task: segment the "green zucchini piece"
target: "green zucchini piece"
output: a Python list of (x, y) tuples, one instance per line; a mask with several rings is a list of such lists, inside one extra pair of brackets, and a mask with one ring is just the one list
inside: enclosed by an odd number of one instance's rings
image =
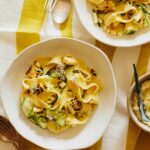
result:
[(98, 18), (96, 12), (94, 12), (92, 13), (94, 25), (95, 24), (99, 23), (98, 22)]
[(61, 75), (56, 71), (52, 69), (48, 71), (47, 74), (52, 77), (57, 78)]
[(47, 110), (46, 115), (48, 119), (49, 117), (49, 120), (56, 120), (56, 123), (61, 126), (64, 126), (65, 124), (66, 114), (63, 112), (55, 111), (51, 110)]
[(55, 116), (56, 114), (54, 110), (47, 109), (46, 112), (46, 116), (49, 120), (53, 120), (56, 119)]
[(27, 117), (29, 118), (34, 115), (33, 106)]
[(145, 14), (145, 19), (147, 27), (148, 26), (150, 26), (150, 14)]
[(40, 115), (34, 114), (28, 118), (36, 124), (38, 124), (38, 122)]
[(150, 7), (147, 5), (141, 5), (142, 9), (143, 9), (144, 13), (150, 14)]
[(136, 33), (134, 32), (136, 31), (132, 29), (130, 30), (126, 30), (125, 33), (126, 34), (128, 35)]
[(38, 122), (38, 124), (41, 128), (46, 129), (47, 127), (47, 119), (43, 117), (39, 117)]
[(25, 100), (23, 102), (21, 108), (22, 106), (22, 111), (24, 112), (25, 116), (27, 116), (28, 117), (32, 111), (33, 107), (33, 105), (29, 98), (25, 98)]
[(63, 126), (65, 125), (65, 118), (61, 118), (61, 117), (57, 119), (56, 122), (58, 125)]
[(22, 100), (21, 98), (21, 107), (23, 105), (24, 101), (26, 98), (25, 96)]
[(38, 125), (37, 122), (33, 116), (28, 119), (34, 123), (34, 124)]
[(29, 119), (35, 124), (44, 129), (47, 128), (47, 119), (46, 118), (41, 116), (37, 114), (33, 114)]
[(124, 35), (125, 34), (129, 35), (135, 33), (137, 30), (138, 32), (138, 29), (135, 25), (131, 23), (127, 23), (125, 27)]
[(66, 121), (65, 123), (66, 118), (66, 114), (63, 112), (58, 112), (57, 115), (56, 123), (60, 126), (65, 126), (65, 125)]

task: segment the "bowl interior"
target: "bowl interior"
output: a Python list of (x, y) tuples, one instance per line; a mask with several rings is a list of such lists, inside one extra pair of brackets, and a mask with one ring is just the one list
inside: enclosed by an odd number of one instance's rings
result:
[(150, 28), (148, 29), (143, 29), (136, 33), (132, 35), (119, 37), (117, 36), (113, 36), (109, 35), (104, 31), (96, 25), (94, 25), (92, 15), (91, 9), (89, 7), (87, 0), (76, 0), (74, 1), (77, 12), (80, 19), (80, 20), (89, 33), (93, 36), (98, 40), (109, 45), (115, 46), (118, 47), (127, 47), (140, 45), (150, 41), (149, 36), (150, 38)]
[[(16, 129), (22, 136), (36, 144), (40, 146), (45, 148), (58, 149), (75, 149), (84, 148), (89, 146), (93, 144), (101, 137), (109, 122), (111, 118), (114, 111), (116, 99), (116, 87), (114, 75), (109, 61), (105, 55), (98, 49), (83, 42), (76, 40), (64, 38), (55, 38), (57, 39), (52, 39), (32, 46), (28, 48), (17, 57), (8, 70), (5, 75), (1, 83), (1, 96), (4, 107), (9, 118), (11, 122)], [(53, 134), (46, 130), (41, 129), (26, 119), (20, 110), (20, 102), (21, 84), (22, 80), (25, 76), (25, 73), (31, 64), (33, 63), (34, 59), (40, 56), (50, 56), (59, 55), (63, 56), (67, 54), (70, 54), (82, 60), (90, 67), (91, 67), (97, 71), (98, 77), (102, 82), (104, 89), (99, 97), (100, 101), (100, 105), (95, 111), (90, 119), (86, 125), (77, 126), (77, 127), (69, 129), (57, 135)]]
[[(134, 112), (132, 108), (132, 104), (133, 94), (135, 91), (135, 83), (133, 83), (133, 85), (131, 87), (128, 98), (128, 108), (130, 115), (133, 120), (139, 127), (148, 132), (150, 132), (150, 127), (149, 127), (140, 121)], [(141, 85), (144, 81), (149, 80), (150, 80), (150, 73), (146, 73), (148, 74), (145, 74), (139, 78), (139, 81)]]

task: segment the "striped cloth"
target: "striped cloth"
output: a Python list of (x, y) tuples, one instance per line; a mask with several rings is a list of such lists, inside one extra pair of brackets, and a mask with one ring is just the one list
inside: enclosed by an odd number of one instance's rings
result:
[[(136, 126), (129, 117), (127, 109), (127, 96), (133, 77), (132, 64), (135, 63), (137, 64), (139, 74), (141, 75), (150, 70), (150, 44), (146, 44), (142, 46), (135, 47), (129, 48), (119, 48), (108, 46), (97, 41), (87, 33), (88, 32), (84, 29), (79, 20), (74, 7), (73, 7), (69, 17), (67, 21), (60, 26), (55, 24), (54, 23), (50, 14), (46, 14), (44, 8), (45, 0), (0, 0), (0, 79), (12, 61), (18, 53), (28, 46), (32, 44), (52, 37), (63, 36), (71, 37), (80, 39), (88, 42), (94, 44), (106, 53), (112, 63), (117, 83), (118, 92), (116, 109), (110, 124), (102, 138), (94, 145), (85, 150), (131, 150), (135, 149), (138, 150), (149, 150), (150, 135), (146, 133)], [(31, 150), (42, 149), (26, 141), (23, 141), (27, 143)], [(1, 105), (0, 109), (2, 114), (4, 114), (3, 110)], [(7, 149), (2, 147), (0, 142), (0, 149)], [(10, 150), (14, 148), (11, 147), (6, 147)]]

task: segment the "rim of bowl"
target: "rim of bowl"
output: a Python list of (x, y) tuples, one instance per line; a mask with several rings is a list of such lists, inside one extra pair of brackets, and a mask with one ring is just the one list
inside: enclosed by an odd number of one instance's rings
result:
[[(135, 82), (134, 82), (131, 87), (129, 91), (128, 97), (127, 100), (127, 105), (128, 111), (132, 119), (136, 124), (136, 125), (145, 131), (150, 133), (150, 127), (149, 127), (140, 121), (134, 112), (132, 107), (133, 93), (135, 90)], [(139, 80), (140, 84), (144, 82), (149, 79), (150, 81), (150, 72), (149, 72), (145, 74), (140, 77), (139, 76)]]

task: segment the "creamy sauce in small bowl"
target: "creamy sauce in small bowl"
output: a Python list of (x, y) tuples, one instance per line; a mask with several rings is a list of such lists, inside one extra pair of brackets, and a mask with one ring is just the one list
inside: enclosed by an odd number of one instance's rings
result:
[[(143, 103), (146, 116), (150, 119), (150, 79), (145, 81), (141, 84), (141, 91), (142, 99)], [(136, 91), (134, 91), (133, 96), (132, 103), (132, 107), (135, 114), (141, 122), (142, 122), (150, 127), (150, 122), (146, 122), (142, 120), (138, 104), (138, 99)]]
[[(150, 122), (146, 122), (142, 120), (140, 112), (138, 105), (138, 99), (137, 94), (135, 88), (135, 83), (131, 86), (128, 96), (128, 100), (127, 104), (129, 113), (134, 122), (141, 128), (146, 131), (149, 132), (150, 132)], [(146, 116), (150, 119), (150, 73), (149, 73), (142, 75), (139, 79), (139, 80), (141, 87), (141, 91), (142, 99), (143, 103)]]

